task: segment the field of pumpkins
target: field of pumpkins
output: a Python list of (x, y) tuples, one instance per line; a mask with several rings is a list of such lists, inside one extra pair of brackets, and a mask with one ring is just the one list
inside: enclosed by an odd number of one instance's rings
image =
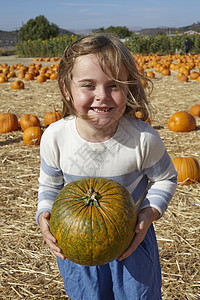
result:
[[(39, 145), (41, 136), (49, 124), (61, 118), (62, 103), (57, 81), (57, 72), (59, 64), (59, 59), (42, 59), (7, 57), (0, 57), (0, 131), (1, 189), (1, 207), (0, 211), (1, 225), (1, 277), (0, 290), (2, 299), (67, 299), (64, 290), (62, 280), (57, 268), (55, 258), (43, 241), (41, 233), (35, 221), (35, 214), (37, 207), (37, 194), (40, 158)], [(175, 195), (169, 205), (168, 209), (162, 218), (154, 223), (158, 241), (162, 271), (163, 284), (162, 291), (163, 299), (200, 300), (200, 166), (200, 55), (181, 55), (177, 54), (164, 56), (154, 55), (142, 55), (134, 56), (140, 72), (144, 72), (153, 82), (153, 90), (149, 97), (152, 113), (149, 122), (159, 133), (172, 159), (177, 170), (179, 183)], [(144, 80), (143, 84), (148, 92), (148, 85)]]

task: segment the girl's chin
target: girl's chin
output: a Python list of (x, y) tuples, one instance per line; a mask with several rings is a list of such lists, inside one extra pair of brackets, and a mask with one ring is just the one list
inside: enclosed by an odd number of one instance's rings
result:
[(118, 125), (118, 120), (114, 122), (113, 120), (94, 120), (89, 124), (92, 126), (97, 129), (101, 129), (108, 130), (108, 131), (112, 130), (112, 131), (116, 129)]
[(87, 114), (83, 116), (82, 120), (78, 120), (82, 123), (82, 122), (91, 126), (93, 126), (97, 128), (103, 128), (111, 126), (117, 126), (119, 120), (123, 113), (119, 112), (116, 116), (116, 112), (115, 114), (113, 114), (113, 110), (102, 112), (98, 112), (90, 110)]

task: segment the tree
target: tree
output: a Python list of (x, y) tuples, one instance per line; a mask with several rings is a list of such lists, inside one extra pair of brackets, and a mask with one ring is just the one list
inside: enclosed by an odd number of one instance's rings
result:
[(118, 36), (118, 37), (122, 39), (130, 36), (131, 34), (131, 33), (127, 27), (123, 26), (124, 27), (120, 26), (111, 26), (105, 29), (103, 28), (105, 27), (98, 28), (100, 29), (93, 30), (93, 32), (108, 33), (114, 34)]
[(20, 37), (22, 41), (33, 40), (41, 39), (43, 40), (48, 39), (51, 37), (55, 37), (58, 35), (59, 29), (57, 25), (53, 23), (50, 24), (48, 20), (43, 16), (42, 15), (35, 18), (36, 19), (31, 19), (24, 25), (20, 28), (19, 33), (19, 37)]

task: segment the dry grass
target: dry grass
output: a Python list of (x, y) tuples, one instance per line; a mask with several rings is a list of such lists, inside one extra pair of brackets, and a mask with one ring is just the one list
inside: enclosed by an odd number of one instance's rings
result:
[[(0, 134), (1, 188), (0, 218), (1, 222), (1, 270), (0, 299), (67, 299), (63, 287), (62, 280), (57, 268), (55, 258), (44, 243), (39, 229), (35, 222), (35, 215), (37, 204), (37, 191), (40, 159), (38, 146), (32, 146), (28, 147), (23, 144), (21, 131)], [(163, 300), (196, 300), (200, 298), (200, 182), (192, 185), (179, 185), (167, 211), (161, 219), (155, 223), (162, 267), (163, 285), (162, 290)], [(194, 104), (200, 103), (200, 83), (193, 81), (186, 83), (178, 82), (176, 70), (170, 77), (164, 77), (159, 80), (154, 80), (155, 86), (151, 101), (155, 111), (152, 126), (157, 129), (171, 157), (182, 155), (196, 157), (200, 164), (200, 119), (197, 120), (197, 130), (187, 133), (177, 133), (169, 131), (167, 127), (167, 122), (170, 115), (179, 110), (188, 110)], [(1, 112), (5, 112), (9, 109), (19, 117), (24, 113), (33, 113), (37, 115), (43, 124), (44, 113), (53, 105), (61, 109), (61, 98), (55, 80), (40, 84), (35, 81), (25, 83), (25, 90), (11, 90), (11, 79), (8, 83), (4, 83), (0, 85)]]

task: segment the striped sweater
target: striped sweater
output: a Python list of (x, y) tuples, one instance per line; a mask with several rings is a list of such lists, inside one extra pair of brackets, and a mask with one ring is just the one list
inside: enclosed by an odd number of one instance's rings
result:
[(38, 203), (38, 207), (36, 215), (36, 220), (39, 225), (38, 220), (39, 214), (45, 211), (51, 211), (53, 203), (57, 195), (63, 186), (74, 180), (87, 176), (98, 176), (112, 179), (123, 185), (129, 192), (132, 196), (135, 202), (142, 197), (144, 198), (139, 209), (145, 208), (150, 206), (156, 208), (162, 216), (168, 205), (176, 189), (177, 175), (171, 160), (159, 135), (150, 125), (140, 120), (136, 120), (130, 117), (123, 116), (120, 120), (118, 128), (114, 136), (105, 142), (97, 143), (88, 142), (81, 138), (76, 130), (75, 117), (71, 116), (60, 120), (50, 125), (43, 134), (40, 147), (41, 162), (39, 182)]

